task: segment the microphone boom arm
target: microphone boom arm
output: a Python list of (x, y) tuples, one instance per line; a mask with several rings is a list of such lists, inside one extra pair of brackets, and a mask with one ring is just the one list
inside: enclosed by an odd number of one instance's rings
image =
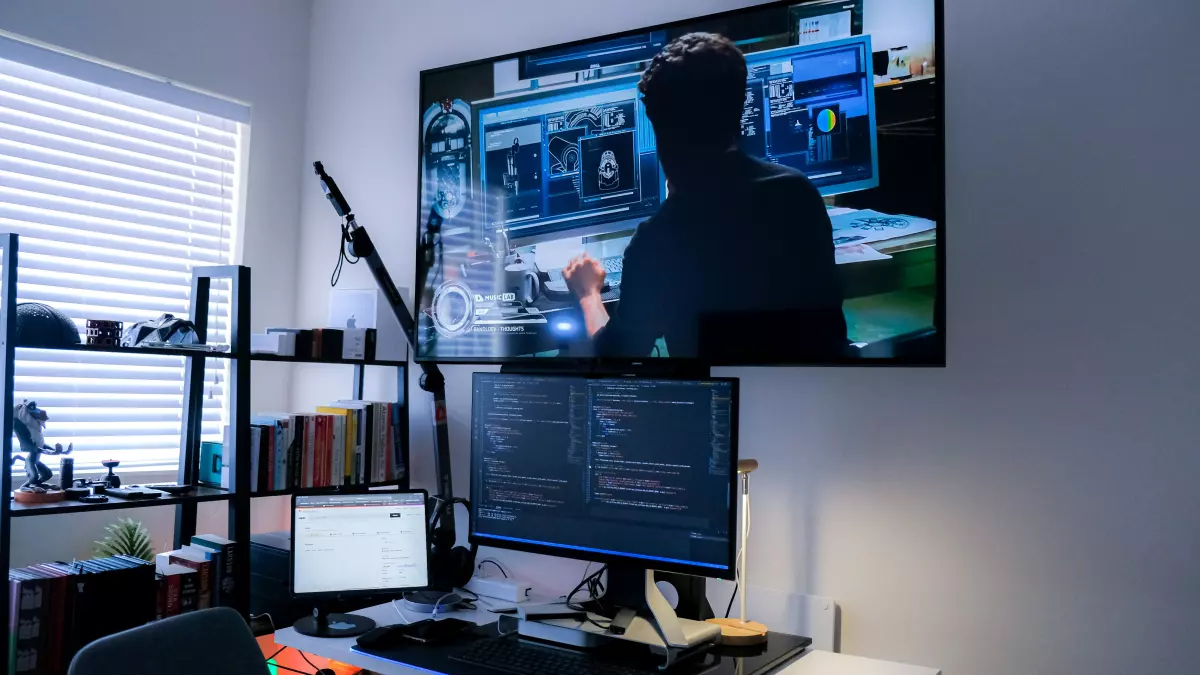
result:
[[(357, 224), (351, 208), (335, 182), (325, 171), (321, 162), (314, 162), (314, 169), (329, 200), (338, 214), (346, 220), (343, 236), (346, 248), (355, 257), (365, 260), (378, 286), (387, 300), (415, 356), (417, 348), (417, 333), (415, 321), (365, 228)], [(436, 496), (441, 514), (433, 535), (434, 543), (446, 546), (446, 550), (454, 545), (455, 537), (451, 459), (446, 408), (445, 379), (436, 363), (418, 363), (422, 371), (419, 387), (433, 396), (434, 423), (435, 427), (434, 459), (438, 482)]]

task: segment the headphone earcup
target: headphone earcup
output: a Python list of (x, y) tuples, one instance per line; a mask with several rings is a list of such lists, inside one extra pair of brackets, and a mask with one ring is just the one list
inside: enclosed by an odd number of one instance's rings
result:
[(474, 550), (466, 547), (455, 547), (451, 552), (450, 558), (452, 562), (449, 568), (452, 572), (453, 576), (452, 582), (454, 587), (465, 587), (474, 575), (475, 554)]

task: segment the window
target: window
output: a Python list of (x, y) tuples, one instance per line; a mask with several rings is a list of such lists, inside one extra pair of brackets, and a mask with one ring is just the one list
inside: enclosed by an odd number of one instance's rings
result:
[[(86, 319), (121, 320), (128, 325), (167, 313), (190, 318), (192, 268), (234, 262), (241, 182), (245, 174), (244, 147), (250, 111), (246, 106), (0, 33), (0, 230), (20, 234), (17, 301), (43, 303), (62, 311), (74, 321), (86, 342)], [(99, 470), (100, 460), (120, 459), (120, 472), (178, 467), (185, 359), (170, 356), (17, 349), (14, 401), (33, 400), (48, 413), (47, 443), (74, 444), (76, 471)], [(222, 359), (207, 360), (203, 440), (223, 440), (229, 363)], [(214, 280), (208, 342), (228, 343), (230, 287)]]

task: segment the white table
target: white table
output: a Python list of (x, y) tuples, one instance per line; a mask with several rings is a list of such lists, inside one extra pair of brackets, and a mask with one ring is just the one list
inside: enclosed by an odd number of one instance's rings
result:
[(942, 675), (940, 670), (820, 651), (809, 651), (791, 664), (778, 671), (777, 675)]
[[(939, 670), (892, 663), (819, 651), (809, 651), (778, 671), (776, 675), (941, 675)], [(383, 675), (429, 675), (424, 671), (352, 651), (356, 638), (333, 639), (302, 636), (289, 627), (275, 632), (275, 640), (277, 644), (370, 670)], [(382, 604), (353, 613), (370, 618), (381, 626), (404, 622), (391, 604)], [(447, 612), (443, 616), (464, 619), (482, 625), (497, 621), (497, 614), (481, 609)], [(405, 611), (408, 620), (415, 621), (429, 617)]]

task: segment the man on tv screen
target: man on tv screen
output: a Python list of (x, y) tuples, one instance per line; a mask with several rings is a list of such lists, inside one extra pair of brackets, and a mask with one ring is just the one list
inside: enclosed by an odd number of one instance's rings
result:
[(604, 305), (605, 269), (586, 253), (573, 259), (562, 272), (568, 288), (578, 300), (596, 357), (645, 357), (655, 352), (661, 338), (671, 356), (722, 362), (791, 362), (838, 359), (847, 348), (847, 326), (842, 310), (842, 292), (836, 269), (830, 220), (820, 193), (800, 171), (753, 158), (737, 148), (747, 91), (747, 66), (742, 53), (728, 38), (708, 33), (692, 33), (675, 40), (652, 60), (638, 85), (656, 135), (659, 157), (667, 179), (668, 197), (657, 214), (639, 226), (625, 252), (620, 304), (611, 312)]

